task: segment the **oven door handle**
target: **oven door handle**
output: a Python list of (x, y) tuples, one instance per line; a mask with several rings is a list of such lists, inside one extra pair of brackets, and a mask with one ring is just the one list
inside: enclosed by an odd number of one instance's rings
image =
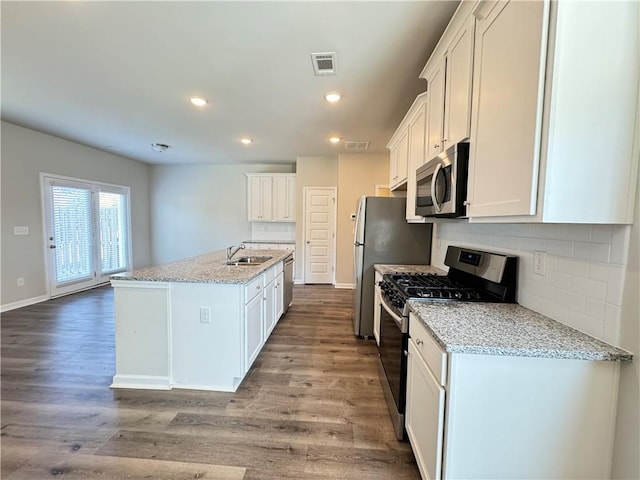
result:
[(381, 305), (394, 321), (399, 329), (400, 329), (401, 333), (408, 333), (408, 318), (398, 316), (391, 308), (386, 302), (386, 299), (381, 294)]

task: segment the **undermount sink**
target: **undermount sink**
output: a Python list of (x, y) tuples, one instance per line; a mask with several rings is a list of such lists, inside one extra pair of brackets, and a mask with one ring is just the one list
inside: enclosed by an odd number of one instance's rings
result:
[(226, 265), (235, 266), (249, 266), (258, 265), (264, 263), (269, 260), (273, 258), (272, 256), (244, 256), (237, 259), (226, 262)]

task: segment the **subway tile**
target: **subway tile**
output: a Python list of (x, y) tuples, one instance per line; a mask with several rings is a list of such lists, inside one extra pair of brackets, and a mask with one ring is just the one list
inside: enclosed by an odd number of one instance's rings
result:
[(520, 237), (517, 242), (517, 249), (523, 251), (530, 251), (528, 252), (537, 251), (546, 251), (546, 240), (542, 239), (535, 238), (529, 237)]
[(588, 272), (588, 263), (577, 259), (569, 258), (564, 258), (560, 257), (558, 261), (558, 271), (571, 274), (571, 275), (580, 276), (586, 277)]
[(620, 266), (612, 266), (609, 270), (609, 275), (607, 283), (607, 292), (606, 301), (611, 304), (618, 306), (622, 306), (625, 274), (625, 269)]
[(605, 319), (605, 304), (603, 301), (595, 300), (591, 298), (586, 298), (586, 304), (585, 313), (590, 316), (603, 320)]
[[(547, 284), (542, 281), (538, 281), (530, 279), (528, 283), (529, 287), (528, 288), (529, 292), (543, 299), (550, 300), (554, 299), (555, 292), (555, 288)], [(543, 278), (542, 276), (538, 278)]]
[(558, 232), (558, 225), (554, 224), (536, 224), (534, 227), (534, 236), (538, 238), (547, 239), (553, 239), (557, 238)]
[(547, 240), (546, 245), (546, 249), (547, 253), (559, 256), (567, 257), (571, 257), (573, 254), (573, 242), (564, 240)]
[(582, 312), (570, 311), (567, 324), (572, 327), (583, 332), (593, 336), (604, 341), (604, 321), (590, 316)]
[(615, 305), (606, 304), (604, 327), (604, 341), (612, 344), (616, 346), (621, 346), (622, 344), (620, 330), (621, 308)]
[(570, 289), (572, 291), (597, 300), (605, 300), (607, 292), (607, 283), (601, 281), (589, 279), (584, 277), (572, 276), (571, 285)]
[(560, 305), (567, 307), (568, 309), (583, 312), (585, 311), (586, 307), (587, 298), (583, 295), (564, 290), (556, 290), (554, 296), (554, 301)]
[(626, 264), (630, 237), (631, 227), (627, 225), (619, 226), (621, 225), (612, 226), (612, 233), (611, 254), (610, 263), (620, 265)]
[(588, 278), (604, 281), (608, 281), (610, 273), (610, 268), (608, 264), (596, 263), (590, 263), (588, 267)]
[(610, 259), (611, 244), (608, 244), (578, 242), (574, 242), (573, 257), (591, 261), (608, 263)]
[(609, 244), (612, 242), (613, 232), (613, 225), (592, 225), (591, 242), (598, 243), (605, 243)]
[(573, 224), (562, 224), (558, 226), (557, 235), (556, 239), (562, 240), (577, 241), (588, 242), (591, 238), (591, 225)]
[(551, 271), (547, 269), (546, 276), (546, 283), (554, 287), (565, 289), (569, 289), (571, 282), (571, 275), (555, 271)]
[(563, 323), (567, 322), (569, 318), (569, 310), (567, 307), (563, 306), (551, 301), (543, 299), (539, 312), (553, 319)]

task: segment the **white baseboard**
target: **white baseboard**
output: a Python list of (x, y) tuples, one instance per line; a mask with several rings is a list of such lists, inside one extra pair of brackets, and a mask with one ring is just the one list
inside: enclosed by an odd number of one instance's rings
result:
[(27, 299), (14, 302), (0, 306), (0, 312), (5, 312), (19, 308), (43, 302), (49, 300), (49, 295), (41, 295), (43, 296), (34, 297)]
[(297, 285), (304, 285), (304, 281), (301, 279), (295, 279), (294, 284)]
[(334, 285), (336, 289), (355, 289), (355, 284), (347, 283), (335, 283), (335, 285)]
[(150, 389), (157, 390), (171, 390), (171, 386), (168, 377), (164, 376), (134, 375), (120, 375), (116, 374), (113, 378), (113, 382), (110, 386), (110, 388)]

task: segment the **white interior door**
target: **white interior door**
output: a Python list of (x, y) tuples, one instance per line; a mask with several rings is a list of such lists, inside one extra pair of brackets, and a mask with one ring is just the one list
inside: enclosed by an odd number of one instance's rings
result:
[(335, 244), (335, 211), (336, 189), (332, 187), (305, 188), (305, 250), (304, 273), (305, 284), (332, 284), (334, 280)]
[(45, 239), (48, 283), (50, 296), (54, 297), (82, 290), (107, 281), (110, 274), (127, 270), (130, 264), (129, 192), (128, 188), (94, 184), (78, 180), (55, 177), (43, 176), (42, 181), (45, 215)]

